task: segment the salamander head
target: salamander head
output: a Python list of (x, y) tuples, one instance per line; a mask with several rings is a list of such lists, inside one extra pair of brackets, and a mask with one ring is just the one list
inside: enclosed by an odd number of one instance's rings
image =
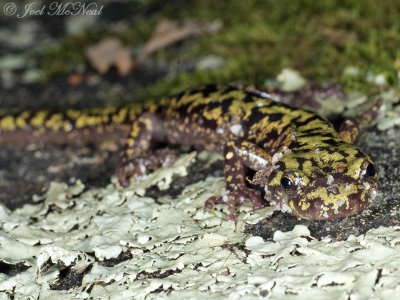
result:
[(351, 144), (340, 142), (333, 146), (316, 147), (294, 151), (283, 154), (280, 160), (276, 163), (272, 172), (269, 176), (265, 188), (267, 200), (274, 204), (278, 205), (281, 210), (288, 212), (301, 218), (323, 220), (352, 215), (364, 210), (376, 196), (378, 176), (373, 162), (370, 157)]

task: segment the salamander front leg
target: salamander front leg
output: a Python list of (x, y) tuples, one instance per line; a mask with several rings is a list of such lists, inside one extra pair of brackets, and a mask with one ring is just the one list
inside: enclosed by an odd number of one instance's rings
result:
[(244, 140), (233, 140), (226, 143), (224, 147), (224, 171), (226, 183), (226, 192), (220, 197), (212, 197), (206, 202), (205, 207), (206, 210), (214, 209), (216, 204), (221, 203), (226, 203), (228, 206), (228, 214), (227, 219), (232, 220), (236, 220), (236, 216), (235, 209), (236, 205), (250, 201), (254, 210), (258, 210), (264, 207), (260, 200), (261, 196), (260, 191), (252, 189), (246, 186), (246, 179), (245, 175), (246, 167), (259, 171), (260, 170), (264, 170), (269, 168), (271, 159), (270, 155), (255, 144)]
[(383, 104), (383, 100), (379, 97), (373, 104), (370, 108), (363, 112), (361, 116), (355, 118), (353, 117), (345, 119), (341, 125), (338, 133), (342, 140), (348, 143), (352, 143), (365, 131), (369, 128), (375, 125), (377, 119), (379, 114), (380, 109)]
[(144, 112), (132, 126), (130, 134), (126, 140), (125, 145), (121, 153), (121, 167), (117, 170), (117, 174), (119, 182), (122, 186), (127, 186), (129, 182), (128, 179), (133, 176), (140, 180), (144, 176), (146, 176), (147, 170), (151, 170), (170, 165), (174, 162), (177, 154), (176, 151), (169, 149), (160, 149), (153, 151), (151, 149), (153, 142), (162, 142), (164, 139), (164, 133), (161, 122), (154, 114)]

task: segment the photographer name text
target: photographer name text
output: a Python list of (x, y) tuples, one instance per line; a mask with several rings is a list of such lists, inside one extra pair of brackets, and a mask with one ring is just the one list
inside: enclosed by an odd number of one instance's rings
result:
[(7, 16), (16, 15), (17, 18), (23, 18), (31, 16), (41, 16), (45, 15), (52, 16), (66, 16), (85, 15), (90, 16), (97, 15), (101, 15), (104, 5), (100, 5), (94, 2), (87, 3), (77, 2), (66, 2), (68, 3), (53, 2), (48, 5), (43, 5), (39, 7), (36, 2), (29, 3), (24, 6), (22, 12), (22, 8), (17, 14), (18, 6), (13, 2), (9, 2), (4, 5), (3, 11)]

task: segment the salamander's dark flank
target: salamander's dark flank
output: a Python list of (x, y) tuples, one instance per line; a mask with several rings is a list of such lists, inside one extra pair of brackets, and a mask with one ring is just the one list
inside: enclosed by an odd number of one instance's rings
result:
[[(228, 203), (228, 219), (235, 219), (235, 206), (250, 200), (255, 210), (263, 207), (259, 191), (247, 187), (246, 167), (256, 171), (252, 183), (265, 189), (265, 200), (279, 209), (301, 218), (322, 220), (351, 215), (365, 209), (376, 195), (377, 187), (377, 170), (370, 157), (351, 144), (360, 129), (355, 119), (348, 120), (339, 132), (335, 131), (329, 122), (312, 112), (291, 107), (274, 101), (261, 92), (251, 92), (230, 86), (207, 85), (203, 87), (193, 89), (140, 106), (84, 110), (69, 110), (62, 112), (52, 112), (48, 111), (28, 112), (0, 117), (0, 143), (22, 142), (26, 143), (43, 142), (69, 143), (74, 142), (93, 142), (104, 139), (119, 139), (124, 132), (127, 137), (121, 156), (122, 164), (117, 173), (121, 185), (128, 185), (130, 177), (139, 180), (145, 177), (149, 170), (168, 165), (174, 161), (176, 152), (169, 149), (153, 149), (159, 143), (190, 145), (199, 150), (208, 150), (223, 154), (225, 163), (226, 192), (220, 197), (211, 197), (205, 206), (209, 209), (215, 207), (216, 203)], [(366, 119), (371, 120), (371, 113), (378, 110), (370, 109)]]

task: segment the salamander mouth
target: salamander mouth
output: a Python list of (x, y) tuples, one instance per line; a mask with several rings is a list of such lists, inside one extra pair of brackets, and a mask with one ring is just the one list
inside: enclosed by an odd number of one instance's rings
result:
[(376, 195), (376, 187), (371, 187), (367, 190), (363, 190), (353, 194), (348, 195), (346, 200), (337, 200), (336, 202), (330, 203), (327, 205), (322, 201), (317, 201), (315, 204), (314, 209), (304, 215), (299, 217), (315, 219), (318, 220), (324, 220), (350, 216), (354, 215), (366, 209), (374, 199)]

